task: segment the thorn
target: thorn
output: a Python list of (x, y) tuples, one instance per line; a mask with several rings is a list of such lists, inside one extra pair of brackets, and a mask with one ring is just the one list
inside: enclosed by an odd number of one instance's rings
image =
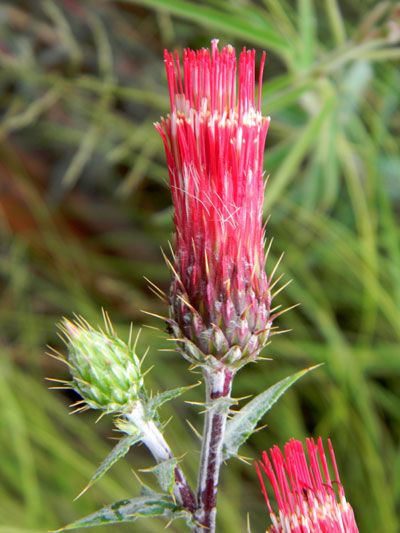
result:
[(167, 296), (164, 291), (163, 291), (154, 283), (148, 278), (145, 276), (143, 276), (146, 281), (157, 291), (163, 296), (166, 298), (167, 298)]
[(247, 399), (252, 397), (254, 395), (248, 395), (246, 396), (245, 396), (237, 398), (232, 398), (232, 400), (234, 400), (237, 404), (240, 401)]
[(176, 271), (174, 267), (170, 261), (166, 256), (163, 250), (161, 249), (162, 254), (165, 261), (168, 267), (170, 268), (179, 284), (180, 284), (182, 289), (185, 290), (185, 289), (184, 285)]
[(279, 305), (277, 306), (272, 309), (270, 309), (269, 313), (270, 315), (283, 306), (281, 305)]
[(75, 380), (81, 383), (90, 387), (91, 387), (91, 384), (88, 382), (78, 377), (74, 377)]
[(293, 331), (293, 329), (288, 329), (284, 330), (281, 330), (272, 332), (270, 335), (271, 336), (278, 335)]
[(292, 283), (293, 280), (289, 280), (289, 281), (279, 288), (276, 292), (271, 295), (271, 301), (283, 290), (291, 283)]
[(142, 326), (144, 327), (155, 330), (164, 334), (165, 334), (165, 331), (158, 327), (146, 324)]
[(159, 463), (158, 463), (154, 466), (156, 467), (140, 468), (138, 470), (139, 472), (146, 473), (153, 472), (153, 469), (158, 466)]
[(169, 305), (169, 303), (161, 294), (156, 291), (153, 287), (150, 286), (148, 287), (150, 291), (164, 303), (164, 304)]
[(102, 307), (101, 310), (102, 310), (102, 314), (106, 329), (107, 334), (112, 334), (110, 335), (116, 336), (116, 334), (109, 316), (108, 312)]
[(132, 467), (131, 471), (141, 486), (145, 486), (145, 485), (142, 481), (139, 476), (133, 468)]
[(284, 275), (284, 273), (283, 273), (272, 283), (273, 284), (269, 286), (269, 291), (272, 291), (275, 285), (281, 280)]
[(275, 265), (268, 279), (268, 284), (270, 284), (276, 271), (278, 268), (280, 263), (284, 256), (284, 252), (282, 252), (282, 253)]
[(186, 387), (186, 390), (190, 390), (196, 387), (197, 387), (202, 384), (202, 381), (200, 380), (195, 383)]
[(197, 437), (201, 440), (202, 440), (202, 435), (200, 433), (193, 425), (188, 419), (185, 419), (185, 420), (189, 426), (193, 431)]
[(169, 419), (165, 422), (162, 424), (162, 428), (165, 429), (169, 423), (173, 418), (172, 414)]
[(205, 408), (206, 404), (203, 402), (187, 401), (185, 401), (185, 403), (195, 405), (204, 406)]
[(105, 411), (101, 413), (95, 421), (95, 425), (96, 424), (107, 414), (107, 411)]
[(167, 321), (168, 319), (169, 318), (150, 312), (149, 312), (145, 310), (142, 310), (140, 311), (148, 315), (155, 317), (164, 321)]
[(77, 401), (69, 405), (70, 408), (75, 407), (77, 406), (85, 403), (85, 400), (81, 400)]
[[(274, 240), (274, 237), (271, 238), (266, 251), (265, 254), (265, 260), (267, 260), (272, 244)], [(269, 219), (271, 217), (268, 217), (268, 221)]]
[[(177, 504), (176, 498), (172, 490), (171, 495), (175, 505)], [(165, 527), (166, 529), (170, 524), (170, 522), (171, 524), (173, 520), (172, 518)]]
[(253, 459), (245, 456), (243, 456), (237, 455), (238, 460), (239, 460), (244, 463), (248, 465), (250, 465), (252, 460)]
[[(143, 329), (139, 328), (133, 347), (133, 350), (136, 354), (136, 350), (137, 344), (139, 340), (142, 330)], [(130, 339), (131, 337), (132, 325), (133, 325), (131, 321)]]
[(171, 254), (175, 262), (175, 258), (176, 259), (174, 250), (170, 241), (168, 239), (168, 243)]
[(254, 334), (258, 336), (266, 332), (271, 332), (269, 331), (273, 328), (268, 328), (268, 327), (262, 330), (256, 331)]
[(58, 355), (54, 353), (49, 352), (45, 352), (45, 356), (46, 355), (54, 359), (63, 363), (72, 369), (74, 368), (72, 364), (64, 357), (60, 354)]
[(84, 317), (75, 313), (74, 312), (75, 321), (77, 324), (85, 329), (89, 330), (93, 330), (92, 326), (89, 323)]
[(298, 303), (296, 304), (291, 306), (283, 310), (278, 313), (274, 314), (272, 318), (274, 320), (279, 316), (301, 305), (302, 304)]
[(141, 360), (140, 361), (140, 366), (146, 358), (150, 350), (150, 346), (148, 346), (145, 351), (143, 355)]
[(53, 378), (45, 377), (44, 379), (48, 381), (59, 383), (67, 384), (71, 384), (71, 382), (64, 380)]
[(193, 313), (197, 315), (199, 314), (197, 310), (186, 300), (180, 295), (178, 294), (177, 296)]
[[(63, 357), (63, 355), (56, 349), (49, 345), (46, 345), (46, 348), (50, 350), (55, 354), (61, 357)], [(52, 356), (52, 354), (46, 352), (46, 355)]]
[(73, 502), (77, 501), (90, 487), (91, 485), (90, 481), (86, 486), (73, 500)]
[(86, 404), (85, 406), (78, 408), (70, 412), (69, 415), (72, 415), (77, 413), (82, 412), (89, 410), (89, 408)]
[(153, 365), (147, 369), (142, 375), (142, 379), (143, 378), (153, 369), (155, 365)]
[(128, 340), (128, 345), (130, 349), (132, 345), (133, 328), (133, 323), (131, 320), (130, 326)]

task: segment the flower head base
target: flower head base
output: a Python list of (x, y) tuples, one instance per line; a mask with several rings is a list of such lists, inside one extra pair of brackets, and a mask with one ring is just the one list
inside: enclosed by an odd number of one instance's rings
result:
[[(307, 446), (310, 463), (308, 465), (302, 443), (293, 439), (285, 445), (285, 456), (276, 445), (270, 451), (272, 463), (266, 452), (263, 452), (263, 462), (260, 461), (260, 466), (267, 476), (273, 488), (279, 508), (279, 516), (275, 514), (270, 504), (259, 467), (256, 462), (257, 471), (273, 524), (267, 531), (271, 533), (358, 533), (358, 529), (356, 524), (352, 507), (346, 500), (344, 491), (340, 481), (334, 454), (330, 439), (328, 443), (336, 480), (331, 480), (321, 437), (316, 445), (313, 439), (307, 439)], [(337, 499), (333, 484), (338, 486), (339, 502)]]
[(255, 89), (255, 51), (241, 51), (239, 63), (238, 87), (236, 83), (236, 59), (234, 47), (227, 45), (220, 53), (215, 39), (211, 48), (198, 51), (184, 50), (182, 69), (177, 53), (164, 53), (171, 100), (171, 115), (156, 126), (164, 141), (175, 213), (174, 219), (176, 228), (173, 276), (170, 299), (171, 310), (169, 322), (176, 338), (182, 339), (181, 350), (190, 361), (202, 364), (211, 357), (233, 366), (240, 366), (250, 360), (254, 360), (267, 341), (271, 325), (269, 283), (265, 273), (264, 234), (262, 211), (264, 190), (263, 173), (263, 152), (270, 118), (262, 117), (260, 109), (260, 94), (264, 55), (261, 64), (257, 108), (254, 101)]
[(73, 322), (65, 319), (60, 327), (63, 332), (68, 349), (68, 364), (73, 379), (69, 384), (85, 401), (88, 406), (94, 409), (100, 409), (109, 412), (123, 412), (131, 410), (136, 401), (145, 397), (143, 377), (140, 366), (140, 361), (136, 355), (133, 347), (125, 343), (116, 336), (107, 315), (105, 315), (107, 332), (94, 330), (81, 316)]

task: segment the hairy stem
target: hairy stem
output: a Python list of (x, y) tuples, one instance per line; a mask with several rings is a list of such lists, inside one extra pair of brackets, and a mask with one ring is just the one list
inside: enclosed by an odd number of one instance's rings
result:
[(234, 372), (222, 365), (217, 369), (204, 369), (206, 388), (206, 403), (207, 411), (205, 417), (199, 472), (197, 494), (197, 501), (198, 507), (195, 516), (200, 525), (196, 528), (195, 533), (214, 533), (216, 521), (216, 503), (220, 468), (222, 460), (222, 449), (227, 417), (231, 403), (230, 397)]
[[(174, 457), (170, 448), (163, 435), (153, 420), (146, 420), (142, 404), (138, 403), (137, 405), (127, 417), (131, 421), (139, 428), (143, 436), (142, 441), (152, 454), (157, 463), (161, 463)], [(179, 464), (176, 465), (174, 472), (175, 481), (174, 486), (174, 495), (176, 500), (180, 505), (188, 510), (193, 514), (195, 510), (196, 506), (194, 495)]]

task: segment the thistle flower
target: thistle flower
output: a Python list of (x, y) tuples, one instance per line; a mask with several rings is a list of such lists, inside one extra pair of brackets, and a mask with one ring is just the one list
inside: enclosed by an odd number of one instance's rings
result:
[(174, 219), (176, 229), (174, 263), (171, 267), (173, 274), (170, 296), (170, 318), (168, 322), (185, 357), (197, 364), (212, 363), (219, 365), (217, 359), (236, 368), (255, 358), (267, 342), (271, 326), (269, 281), (265, 273), (264, 232), (262, 217), (264, 188), (263, 173), (263, 152), (270, 118), (261, 116), (261, 84), (265, 53), (260, 68), (257, 107), (255, 103), (255, 51), (242, 50), (239, 61), (238, 86), (236, 82), (236, 59), (234, 47), (227, 45), (219, 53), (218, 40), (213, 40), (212, 49), (184, 50), (182, 69), (178, 55), (165, 51), (165, 62), (171, 102), (171, 114), (156, 126), (164, 142), (175, 214)]
[(107, 332), (96, 330), (80, 316), (73, 323), (65, 318), (60, 327), (64, 335), (68, 350), (68, 364), (72, 377), (72, 381), (67, 383), (83, 398), (85, 403), (91, 408), (104, 410), (108, 412), (126, 412), (132, 409), (137, 401), (145, 398), (143, 379), (143, 374), (140, 367), (140, 362), (131, 343), (126, 344), (116, 336), (107, 315), (105, 315)]
[[(284, 456), (276, 445), (270, 451), (272, 463), (266, 452), (263, 452), (263, 461), (259, 462), (262, 469), (268, 477), (275, 494), (279, 509), (279, 516), (274, 512), (268, 497), (259, 466), (255, 463), (263, 492), (270, 514), (272, 525), (266, 532), (273, 533), (357, 533), (358, 529), (356, 524), (352, 507), (346, 500), (344, 490), (341, 484), (333, 450), (330, 440), (328, 442), (335, 478), (331, 479), (321, 437), (316, 445), (313, 439), (307, 439), (307, 447), (309, 458), (308, 465), (302, 443), (293, 439), (286, 444)], [(333, 485), (335, 484), (338, 488), (338, 500)]]

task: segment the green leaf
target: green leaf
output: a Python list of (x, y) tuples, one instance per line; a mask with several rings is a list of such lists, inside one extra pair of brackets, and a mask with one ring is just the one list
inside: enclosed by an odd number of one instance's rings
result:
[(163, 517), (172, 520), (179, 518), (184, 518), (188, 519), (188, 512), (174, 503), (171, 497), (161, 494), (153, 493), (133, 499), (119, 501), (111, 505), (97, 511), (62, 528), (57, 531), (63, 531), (81, 528), (93, 527), (108, 524), (129, 522), (133, 522), (138, 518)]
[(178, 463), (178, 461), (174, 458), (172, 458), (161, 462), (155, 465), (156, 466), (141, 471), (145, 472), (149, 472), (153, 473), (156, 477), (159, 483), (161, 489), (165, 492), (172, 493), (174, 487), (175, 477), (175, 469)]
[(128, 437), (121, 438), (117, 444), (112, 450), (106, 458), (101, 464), (91, 479), (88, 484), (77, 497), (76, 500), (93, 485), (97, 481), (120, 459), (126, 455), (132, 445), (133, 445), (141, 440), (141, 436), (126, 436)]
[(223, 446), (223, 460), (227, 460), (232, 456), (237, 455), (238, 449), (251, 435), (260, 419), (274, 404), (284, 393), (293, 384), (300, 378), (310, 371), (321, 365), (317, 365), (312, 367), (305, 369), (290, 376), (277, 383), (265, 391), (258, 395), (248, 403), (228, 421), (225, 434)]
[(314, 52), (316, 37), (316, 20), (314, 4), (313, 0), (298, 0), (298, 13), (299, 35), (299, 58), (301, 67), (306, 68), (312, 64), (314, 57)]
[(274, 175), (274, 179), (268, 185), (268, 193), (266, 196), (264, 204), (264, 213), (268, 213), (275, 202), (281, 197), (283, 192), (290, 182), (297, 175), (299, 167), (301, 163), (310, 149), (319, 138), (321, 129), (326, 119), (332, 114), (335, 104), (335, 98), (329, 85), (325, 85), (324, 90), (326, 91), (325, 100), (317, 113), (310, 118), (307, 124), (299, 130), (297, 136), (291, 143), (291, 149)]
[(129, 3), (142, 5), (149, 8), (158, 9), (204, 26), (209, 30), (212, 29), (217, 32), (223, 32), (234, 37), (247, 40), (252, 43), (274, 50), (278, 53), (283, 54), (291, 51), (287, 41), (276, 29), (264, 19), (264, 28), (256, 27), (252, 21), (248, 20), (242, 16), (232, 14), (229, 10), (218, 10), (208, 6), (190, 2), (186, 0), (170, 0), (166, 3), (165, 0), (127, 0)]
[(346, 32), (344, 22), (340, 9), (338, 0), (326, 0), (326, 7), (329, 23), (330, 23), (331, 31), (337, 45), (342, 45), (346, 40)]
[(165, 403), (175, 398), (180, 396), (192, 388), (197, 386), (201, 383), (199, 382), (190, 386), (175, 388), (177, 389), (172, 389), (158, 394), (148, 402), (148, 409), (153, 410), (158, 408)]

